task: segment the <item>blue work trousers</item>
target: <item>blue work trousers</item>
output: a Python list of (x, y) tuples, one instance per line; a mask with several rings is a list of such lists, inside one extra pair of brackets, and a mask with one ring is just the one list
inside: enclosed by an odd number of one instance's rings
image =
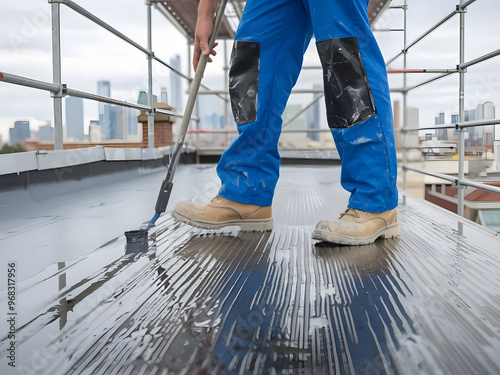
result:
[(342, 162), (341, 185), (350, 192), (349, 207), (372, 212), (381, 212), (396, 208), (398, 199), (396, 185), (397, 169), (392, 112), (385, 64), (377, 43), (371, 31), (367, 13), (368, 0), (248, 0), (236, 36), (232, 53), (229, 80), (231, 103), (239, 134), (222, 155), (216, 171), (222, 182), (219, 196), (243, 203), (270, 206), (279, 176), (280, 155), (277, 147), (282, 125), (282, 115), (291, 91), (300, 73), (304, 54), (314, 33), (318, 53), (322, 64), (328, 122)]

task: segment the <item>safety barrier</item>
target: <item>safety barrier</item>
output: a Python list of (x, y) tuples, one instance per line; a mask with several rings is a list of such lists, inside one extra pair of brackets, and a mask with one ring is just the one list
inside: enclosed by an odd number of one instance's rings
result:
[[(183, 114), (163, 109), (155, 108), (153, 104), (153, 75), (152, 64), (153, 60), (174, 72), (181, 77), (191, 82), (192, 78), (176, 69), (154, 54), (152, 47), (152, 33), (151, 10), (152, 4), (150, 0), (146, 0), (147, 12), (147, 48), (144, 47), (82, 7), (71, 0), (48, 0), (51, 7), (52, 29), (52, 58), (53, 82), (45, 82), (0, 71), (0, 81), (42, 90), (49, 91), (53, 99), (54, 113), (54, 129), (55, 133), (54, 150), (63, 150), (62, 99), (66, 96), (71, 96), (141, 110), (148, 113), (148, 142), (149, 148), (154, 148), (154, 117), (156, 113), (178, 117), (183, 117)], [(145, 54), (148, 58), (148, 105), (137, 104), (106, 97), (73, 89), (61, 82), (61, 41), (60, 5), (64, 5), (108, 31)], [(193, 117), (193, 121), (198, 121), (198, 117)], [(190, 51), (188, 41), (188, 53)], [(224, 100), (228, 100), (224, 97), (220, 96)], [(207, 89), (206, 85), (201, 86)]]
[[(465, 76), (469, 67), (480, 63), (500, 55), (500, 48), (470, 61), (465, 61), (465, 20), (467, 8), (477, 0), (460, 0), (460, 4), (451, 12), (410, 43), (407, 42), (407, 13), (408, 9), (407, 0), (405, 0), (403, 5), (390, 7), (394, 9), (401, 9), (404, 13), (404, 28), (397, 31), (403, 31), (404, 45), (402, 51), (386, 62), (387, 67), (402, 56), (403, 60), (403, 69), (394, 70), (388, 69), (389, 74), (403, 74), (403, 88), (391, 88), (391, 92), (400, 92), (403, 96), (403, 125), (401, 130), (403, 139), (403, 158), (402, 162), (403, 178), (403, 190), (407, 190), (407, 172), (412, 171), (450, 181), (458, 188), (457, 201), (457, 212), (460, 216), (464, 216), (464, 188), (468, 186), (494, 193), (500, 194), (500, 188), (473, 181), (465, 177), (465, 133), (468, 128), (500, 124), (500, 119), (492, 119), (472, 121), (465, 121), (464, 93), (465, 87)], [(408, 129), (407, 124), (407, 96), (414, 89), (430, 84), (452, 74), (459, 74), (459, 111), (457, 123), (421, 127)], [(407, 147), (405, 138), (407, 133), (425, 130), (454, 129), (458, 132), (458, 177), (434, 172), (411, 166), (408, 159), (408, 150), (415, 147)], [(445, 69), (407, 69), (407, 55), (409, 50), (438, 29), (455, 15), (459, 15), (459, 61), (455, 68)], [(407, 86), (407, 74), (438, 73), (438, 75), (411, 86)]]

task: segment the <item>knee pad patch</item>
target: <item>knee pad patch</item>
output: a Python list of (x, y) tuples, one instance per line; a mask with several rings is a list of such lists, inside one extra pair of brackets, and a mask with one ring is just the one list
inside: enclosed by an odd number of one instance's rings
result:
[(316, 42), (317, 48), (323, 69), (324, 87), (328, 123), (330, 128), (346, 128), (360, 123), (375, 115), (376, 110), (372, 94), (361, 57), (359, 49), (357, 37), (348, 37)]
[(229, 83), (229, 91), (232, 110), (235, 121), (238, 125), (255, 121), (257, 113), (257, 103), (260, 55), (260, 44), (257, 42), (239, 41), (235, 41), (233, 47), (230, 60)]

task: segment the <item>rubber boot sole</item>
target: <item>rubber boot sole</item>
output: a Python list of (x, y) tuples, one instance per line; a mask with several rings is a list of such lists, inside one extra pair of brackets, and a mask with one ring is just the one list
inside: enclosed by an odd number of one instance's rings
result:
[(313, 239), (336, 244), (343, 245), (365, 245), (373, 243), (377, 238), (381, 237), (387, 239), (398, 237), (400, 233), (399, 222), (392, 225), (384, 228), (373, 235), (368, 237), (354, 237), (344, 236), (336, 234), (329, 232), (318, 230), (314, 230), (312, 234)]
[(189, 217), (177, 211), (172, 211), (171, 214), (175, 219), (179, 221), (190, 225), (196, 227), (204, 229), (220, 229), (229, 226), (239, 226), (241, 231), (246, 232), (267, 231), (271, 231), (273, 228), (273, 219), (253, 220), (237, 220), (221, 222), (208, 222), (195, 219)]

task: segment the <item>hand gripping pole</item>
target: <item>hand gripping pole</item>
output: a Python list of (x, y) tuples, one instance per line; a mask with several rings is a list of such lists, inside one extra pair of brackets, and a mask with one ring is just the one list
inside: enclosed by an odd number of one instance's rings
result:
[[(147, 226), (147, 228), (153, 226), (159, 217), (166, 209), (173, 186), (173, 179), (179, 161), (182, 148), (189, 125), (205, 69), (208, 61), (209, 55), (201, 54), (195, 75), (192, 82), (181, 125), (178, 138), (174, 146), (174, 149), (168, 167), (166, 177), (161, 186), (157, 200), (155, 210), (155, 214)], [(221, 24), (227, 2), (227, 0), (221, 0), (218, 4), (212, 33), (209, 39), (208, 45), (211, 49), (213, 46), (219, 29)]]

